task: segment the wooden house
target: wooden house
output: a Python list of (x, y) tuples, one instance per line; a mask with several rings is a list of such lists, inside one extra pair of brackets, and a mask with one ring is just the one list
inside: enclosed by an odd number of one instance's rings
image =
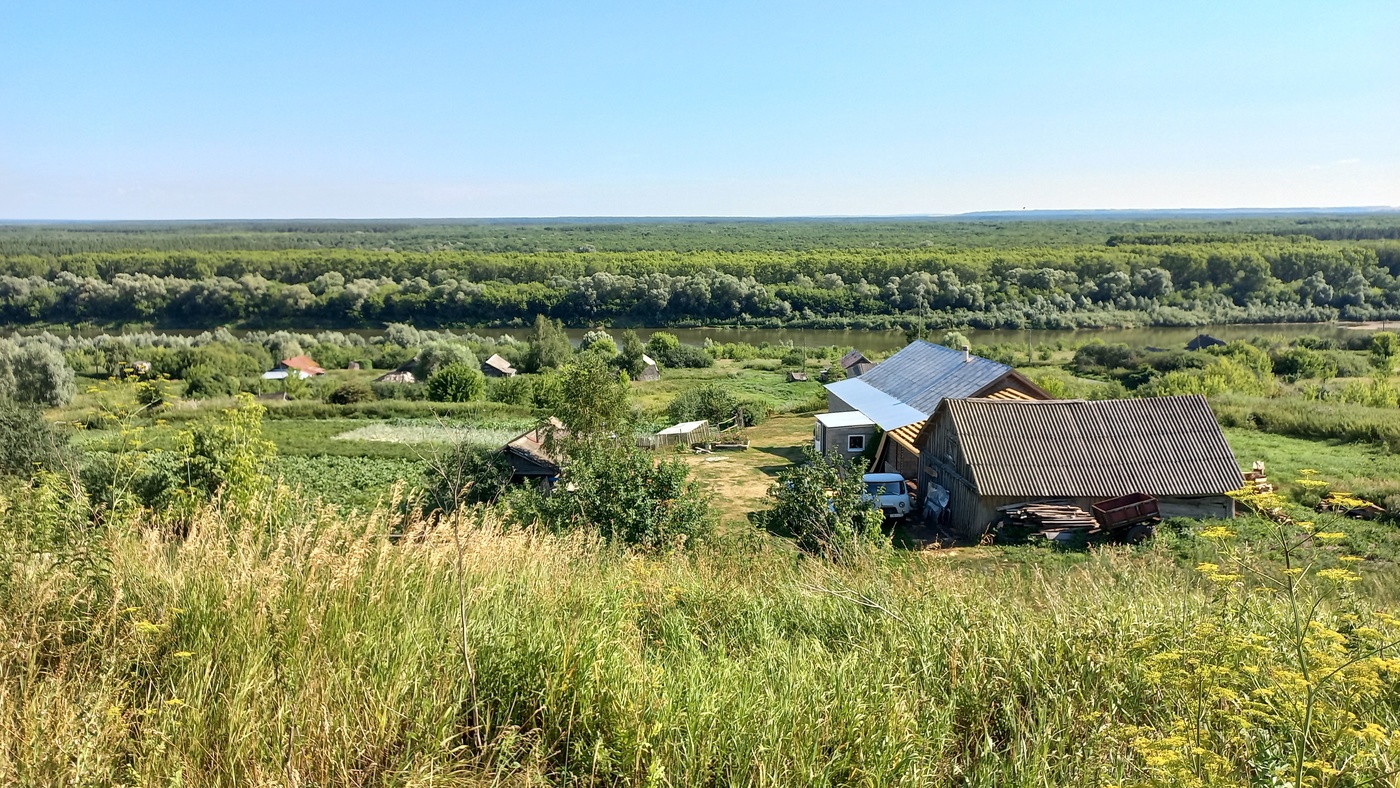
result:
[(1225, 341), (1207, 334), (1202, 333), (1197, 336), (1186, 345), (1186, 350), (1191, 351), (1203, 350), (1210, 347), (1223, 346), (1227, 344)]
[(413, 372), (414, 360), (411, 359), (395, 369), (380, 376), (373, 381), (376, 383), (391, 383), (412, 384), (418, 382)]
[(880, 472), (899, 472), (912, 479), (917, 475), (918, 450), (915, 439), (923, 424), (945, 398), (988, 397), (1035, 400), (1049, 399), (1048, 394), (1012, 368), (1004, 364), (920, 340), (910, 344), (860, 377), (828, 384), (828, 406), (832, 413), (858, 411), (883, 432), (872, 470)]
[(1229, 517), (1234, 515), (1234, 501), (1226, 494), (1243, 486), (1241, 470), (1205, 399), (1197, 395), (1101, 401), (1065, 400), (945, 399), (915, 439), (920, 451), (919, 490), (926, 516), (936, 517), (965, 539), (976, 540), (1000, 517), (999, 508), (1020, 502), (1063, 500), (1087, 509), (1098, 501), (1138, 492), (1156, 497), (1162, 516)]
[(512, 377), (517, 374), (517, 370), (505, 359), (498, 354), (494, 354), (481, 364), (481, 371), (488, 377)]
[(547, 423), (538, 426), (509, 441), (501, 450), (505, 459), (512, 469), (512, 483), (533, 482), (545, 488), (551, 486), (562, 470), (562, 463), (550, 446), (551, 433), (557, 437), (565, 434), (565, 425), (551, 416)]
[(852, 378), (859, 377), (874, 368), (875, 364), (857, 350), (853, 350), (838, 360), (838, 365), (844, 370), (846, 378)]

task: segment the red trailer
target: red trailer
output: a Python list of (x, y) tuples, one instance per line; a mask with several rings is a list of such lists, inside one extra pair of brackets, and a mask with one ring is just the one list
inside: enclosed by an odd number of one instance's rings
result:
[(1131, 543), (1138, 543), (1150, 537), (1154, 533), (1156, 523), (1160, 521), (1158, 502), (1154, 497), (1141, 493), (1134, 493), (1098, 502), (1091, 507), (1092, 514), (1101, 532), (1112, 532), (1126, 529), (1123, 539)]

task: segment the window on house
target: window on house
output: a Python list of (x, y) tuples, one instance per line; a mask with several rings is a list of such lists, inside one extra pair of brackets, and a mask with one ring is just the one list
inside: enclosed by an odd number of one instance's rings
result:
[(865, 435), (850, 435), (848, 438), (848, 450), (853, 452), (858, 451), (864, 451), (865, 447)]

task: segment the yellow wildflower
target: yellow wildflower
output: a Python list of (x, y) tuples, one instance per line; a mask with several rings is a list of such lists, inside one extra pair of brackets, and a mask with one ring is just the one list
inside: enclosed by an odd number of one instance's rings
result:
[(1362, 580), (1361, 576), (1353, 572), (1343, 569), (1325, 569), (1317, 572), (1316, 575), (1319, 579), (1324, 580), (1341, 583), (1347, 583), (1356, 582)]
[(1212, 526), (1201, 531), (1200, 536), (1207, 539), (1223, 539), (1233, 537), (1235, 534), (1227, 528), (1220, 526)]
[(1325, 541), (1339, 541), (1346, 538), (1347, 535), (1343, 532), (1319, 532), (1314, 535), (1317, 539)]

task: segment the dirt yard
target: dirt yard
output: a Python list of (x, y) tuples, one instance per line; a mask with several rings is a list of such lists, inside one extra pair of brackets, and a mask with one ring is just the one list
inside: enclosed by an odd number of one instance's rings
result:
[(747, 451), (722, 451), (707, 455), (686, 455), (682, 458), (691, 466), (694, 476), (714, 497), (714, 505), (721, 514), (725, 525), (745, 521), (749, 513), (767, 506), (766, 495), (778, 472), (801, 458), (801, 447), (811, 443), (814, 420), (812, 416), (782, 416), (773, 418), (750, 430), (751, 445)]

